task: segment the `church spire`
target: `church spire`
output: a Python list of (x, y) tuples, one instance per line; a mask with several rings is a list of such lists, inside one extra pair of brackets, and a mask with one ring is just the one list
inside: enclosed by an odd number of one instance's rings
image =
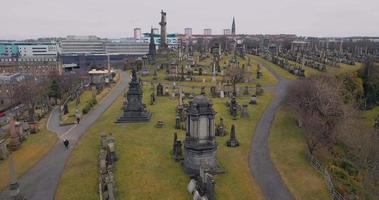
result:
[(235, 19), (233, 16), (232, 29), (232, 35), (236, 35), (236, 30), (235, 23)]

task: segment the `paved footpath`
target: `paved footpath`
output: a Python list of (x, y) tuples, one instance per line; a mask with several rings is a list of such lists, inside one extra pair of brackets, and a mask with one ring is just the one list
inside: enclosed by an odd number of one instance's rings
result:
[(273, 164), (270, 156), (270, 152), (268, 147), (268, 143), (270, 127), (274, 118), (277, 109), (286, 96), (287, 88), (290, 82), (290, 81), (281, 77), (277, 74), (268, 66), (266, 66), (262, 63), (259, 64), (266, 67), (279, 81), (278, 85), (275, 87), (274, 91), (276, 95), (272, 102), (266, 109), (257, 125), (253, 139), (252, 144), (251, 151), (249, 155), (249, 164), (250, 170), (255, 179), (260, 187), (266, 199), (271, 200), (292, 200), (293, 198), (278, 172)]
[[(48, 124), (48, 128), (51, 130), (56, 130), (59, 137), (62, 138), (67, 138), (70, 142), (71, 148), (67, 150), (63, 146), (62, 142), (58, 142), (43, 159), (42, 159), (31, 169), (24, 175), (19, 180), (21, 192), (28, 200), (53, 200), (58, 183), (68, 157), (73, 147), (81, 136), (117, 98), (124, 91), (128, 84), (128, 77), (126, 72), (121, 72), (120, 81), (104, 99), (82, 119), (81, 124), (62, 128), (58, 127), (56, 123), (57, 115), (56, 110), (53, 111)], [(5, 200), (9, 199), (9, 191), (8, 189), (0, 193), (0, 199)]]

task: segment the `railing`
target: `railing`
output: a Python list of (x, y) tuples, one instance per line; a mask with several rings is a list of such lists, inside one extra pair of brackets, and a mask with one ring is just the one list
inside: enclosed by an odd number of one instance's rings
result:
[(310, 162), (311, 166), (321, 173), (324, 177), (326, 181), (328, 189), (328, 191), (330, 195), (332, 200), (345, 200), (345, 199), (336, 189), (333, 183), (333, 181), (332, 177), (324, 165), (312, 155), (310, 153), (306, 153), (306, 159)]

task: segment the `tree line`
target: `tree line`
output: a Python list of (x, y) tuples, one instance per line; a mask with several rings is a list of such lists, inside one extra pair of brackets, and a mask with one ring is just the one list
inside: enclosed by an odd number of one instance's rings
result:
[(363, 109), (369, 109), (378, 105), (379, 99), (379, 65), (373, 60), (368, 60), (360, 71), (336, 76), (328, 75), (324, 74), (310, 77), (297, 81), (290, 86), (287, 101), (290, 106), (296, 111), (298, 120), (298, 125), (304, 130), (304, 134), (307, 150), (312, 154), (325, 163), (336, 181), (337, 189), (348, 199), (379, 199), (379, 131), (372, 123), (368, 126), (366, 121), (362, 120), (361, 113)]

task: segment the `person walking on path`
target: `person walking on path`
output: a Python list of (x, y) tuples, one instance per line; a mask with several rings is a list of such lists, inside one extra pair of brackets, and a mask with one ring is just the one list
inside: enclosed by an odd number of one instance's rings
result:
[(65, 139), (64, 139), (63, 143), (66, 149), (70, 148), (69, 147), (69, 140)]
[(77, 124), (81, 123), (80, 122), (80, 116), (81, 118), (79, 110), (77, 107), (75, 115), (76, 116)]

